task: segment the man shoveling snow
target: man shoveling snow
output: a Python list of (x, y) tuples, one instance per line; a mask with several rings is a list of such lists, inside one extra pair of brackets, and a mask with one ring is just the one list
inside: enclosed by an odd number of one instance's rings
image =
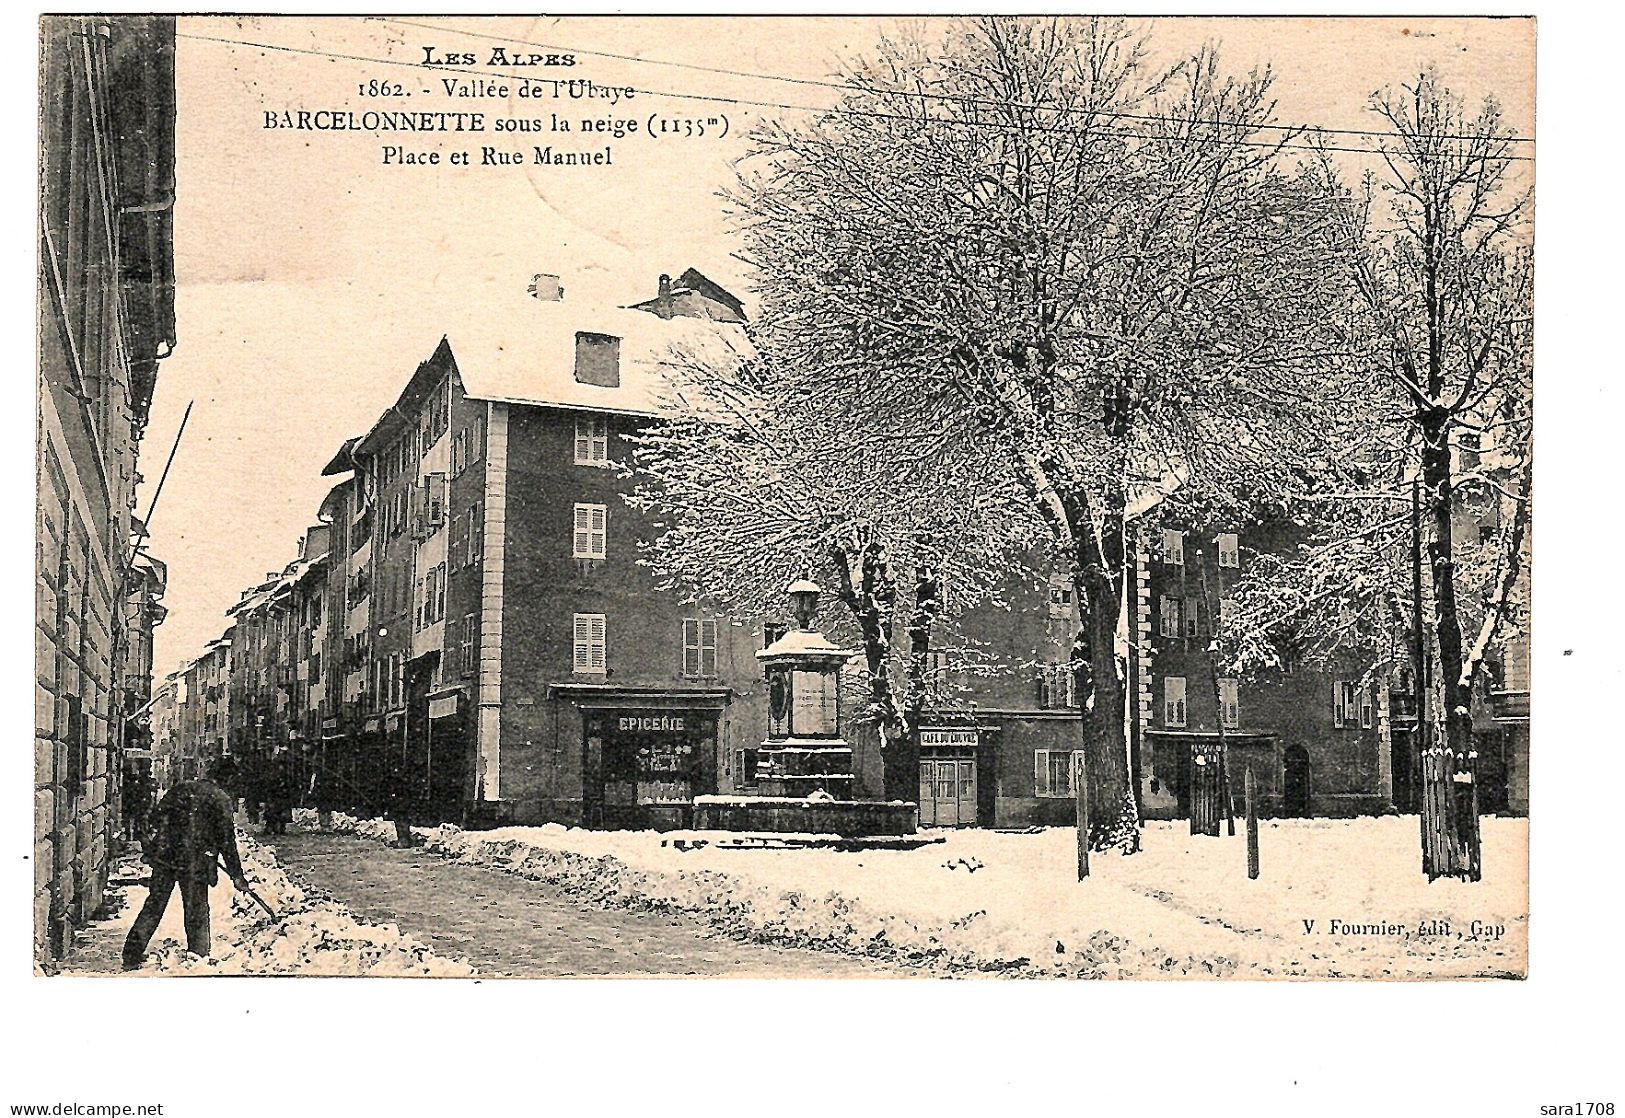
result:
[(143, 857), (153, 868), (148, 896), (123, 945), (123, 965), (126, 970), (139, 968), (177, 884), (180, 890), (188, 948), (194, 955), (207, 956), (212, 945), (207, 891), (218, 881), (217, 858), (222, 858), (235, 887), (246, 894), (250, 891), (236, 844), (231, 799), (209, 778), (181, 782), (168, 792), (153, 811), (151, 836), (143, 845)]

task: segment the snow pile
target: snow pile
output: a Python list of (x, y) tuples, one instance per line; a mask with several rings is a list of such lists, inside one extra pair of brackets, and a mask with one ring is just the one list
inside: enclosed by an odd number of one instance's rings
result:
[[(1399, 978), (1521, 977), (1527, 970), (1528, 820), (1483, 819), (1485, 882), (1428, 881), (1421, 875), (1417, 822), (1413, 816), (1340, 820), (1266, 821), (1261, 832), (1262, 877), (1246, 879), (1244, 838), (1191, 836), (1184, 822), (1146, 824), (1142, 854), (1095, 856), (1088, 881), (1074, 880), (1074, 833), (1066, 827), (1014, 835), (973, 829), (945, 832), (945, 843), (912, 850), (725, 849), (715, 843), (679, 851), (670, 833), (590, 831), (553, 824), (467, 833), (451, 825), (415, 831), (431, 853), (547, 882), (592, 905), (694, 914), (738, 939), (837, 951), (946, 972), (999, 972), (1032, 976)], [(392, 841), (392, 824), (335, 817), (339, 828)], [(734, 836), (690, 833), (689, 838), (716, 840)]]
[[(898, 911), (891, 899), (871, 901), (849, 895), (841, 878), (875, 858), (918, 856), (922, 852), (712, 851), (710, 866), (677, 854), (654, 832), (595, 832), (549, 824), (469, 833), (451, 825), (414, 829), (429, 851), (458, 862), (500, 870), (546, 883), (591, 906), (700, 916), (722, 933), (745, 941), (832, 951), (951, 974), (992, 973), (1039, 977), (1218, 977), (1235, 973), (1239, 960), (1223, 951), (1192, 951), (1192, 943), (1168, 949), (1153, 940), (1134, 941), (1099, 926), (1057, 938), (1043, 920), (1032, 927), (990, 916), (987, 906), (956, 912), (951, 917)], [(395, 838), (392, 824), (335, 814), (334, 828), (384, 841)], [(940, 846), (907, 863), (915, 873), (942, 875)], [(802, 888), (784, 888), (812, 863), (824, 866), (833, 875)], [(762, 876), (739, 872), (735, 859), (765, 853)]]
[[(239, 834), (239, 848), (250, 884), (277, 914), (275, 919), (250, 897), (235, 890), (224, 880), (210, 893), (215, 951), (205, 959), (189, 954), (182, 938), (166, 937), (153, 943), (143, 970), (177, 975), (301, 975), (399, 977), (465, 977), (476, 973), (466, 961), (444, 958), (391, 923), (377, 924), (360, 919), (321, 891), (299, 885), (278, 864), (272, 851)], [(178, 897), (171, 899), (171, 909), (179, 909)]]

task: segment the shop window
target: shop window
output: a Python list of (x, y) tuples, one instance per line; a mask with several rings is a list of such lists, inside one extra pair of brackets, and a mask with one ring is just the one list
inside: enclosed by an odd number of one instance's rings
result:
[(698, 678), (711, 678), (717, 675), (717, 646), (718, 622), (714, 619), (683, 619), (683, 675)]
[(574, 461), (577, 465), (602, 465), (608, 462), (608, 417), (584, 415), (575, 419)]
[(1039, 797), (1071, 797), (1075, 795), (1074, 774), (1074, 751), (1040, 749), (1035, 751), (1035, 795)]
[(578, 503), (574, 507), (573, 557), (580, 559), (606, 559), (607, 507), (603, 505)]
[(1186, 681), (1184, 677), (1169, 676), (1163, 679), (1163, 702), (1164, 726), (1171, 728), (1182, 728), (1186, 726)]
[(604, 674), (606, 670), (606, 619), (604, 614), (575, 614), (573, 626), (573, 671), (583, 674)]

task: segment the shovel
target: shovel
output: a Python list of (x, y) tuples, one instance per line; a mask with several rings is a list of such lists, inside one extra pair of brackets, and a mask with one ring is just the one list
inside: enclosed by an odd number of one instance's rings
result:
[[(253, 888), (250, 887), (245, 890), (249, 896), (263, 908), (273, 920), (280, 920), (279, 915), (271, 907)], [(230, 873), (229, 869), (224, 864), (223, 860), (218, 859), (221, 869), (225, 869), (229, 877)]]

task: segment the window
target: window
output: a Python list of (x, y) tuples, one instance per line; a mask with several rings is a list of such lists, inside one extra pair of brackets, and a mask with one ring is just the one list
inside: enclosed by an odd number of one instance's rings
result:
[(1074, 586), (1069, 579), (1062, 577), (1053, 577), (1048, 582), (1048, 605), (1050, 618), (1071, 619), (1073, 615)]
[(473, 612), (465, 615), (463, 625), (461, 670), (463, 675), (471, 675), (475, 667), (477, 655), (476, 632), (475, 624), (476, 616)]
[(1074, 795), (1074, 755), (1072, 751), (1052, 750), (1035, 750), (1035, 795), (1039, 797), (1069, 797)]
[(453, 477), (458, 476), (463, 470), (465, 464), (467, 431), (459, 431), (453, 435), (450, 451), (450, 472)]
[(1334, 685), (1334, 697), (1333, 726), (1337, 728), (1353, 728), (1357, 727), (1359, 697), (1358, 683), (1351, 681), (1336, 681)]
[(1217, 538), (1218, 566), (1222, 568), (1239, 568), (1239, 539), (1236, 533), (1220, 533)]
[(574, 524), (573, 557), (583, 559), (602, 559), (606, 558), (607, 507), (603, 505), (578, 503), (574, 507)]
[(466, 538), (465, 565), (471, 566), (480, 561), (482, 546), (481, 503), (476, 501), (470, 508), (467, 515), (468, 533)]
[(693, 677), (714, 677), (717, 673), (717, 642), (718, 624), (715, 619), (683, 619), (683, 675)]
[(580, 383), (612, 388), (619, 386), (619, 352), (620, 338), (612, 336), (578, 331), (576, 335), (575, 380)]
[(1163, 709), (1165, 726), (1172, 728), (1183, 728), (1186, 724), (1186, 681), (1184, 677), (1169, 676), (1163, 679)]
[(1362, 728), (1368, 729), (1374, 728), (1376, 723), (1374, 694), (1371, 688), (1361, 688), (1360, 699), (1360, 724)]
[(446, 567), (444, 563), (436, 566), (432, 574), (436, 579), (436, 590), (434, 606), (434, 615), (436, 621), (443, 619), (445, 615), (445, 599), (447, 586)]
[(483, 417), (476, 419), (470, 424), (466, 452), (466, 465), (479, 461), (482, 456), (485, 438), (485, 425)]
[(574, 458), (575, 464), (595, 465), (608, 462), (608, 417), (598, 416), (577, 416), (575, 426)]
[(1202, 601), (1196, 598), (1188, 598), (1185, 602), (1183, 617), (1184, 635), (1189, 638), (1194, 638), (1200, 635), (1202, 627), (1201, 623), (1205, 612)]
[(1239, 728), (1239, 691), (1238, 680), (1231, 678), (1221, 678), (1218, 682), (1218, 687), (1222, 727), (1229, 729)]
[(606, 620), (603, 614), (575, 614), (573, 626), (573, 670), (577, 673), (602, 674), (606, 672)]
[(1039, 706), (1044, 709), (1074, 708), (1078, 706), (1076, 691), (1076, 677), (1069, 664), (1059, 663), (1047, 663), (1039, 666)]
[(1179, 599), (1171, 596), (1163, 595), (1160, 600), (1160, 617), (1159, 634), (1166, 637), (1177, 637), (1181, 635), (1181, 603)]
[(1165, 564), (1183, 566), (1184, 542), (1183, 533), (1174, 529), (1164, 529), (1162, 535), (1162, 557)]

